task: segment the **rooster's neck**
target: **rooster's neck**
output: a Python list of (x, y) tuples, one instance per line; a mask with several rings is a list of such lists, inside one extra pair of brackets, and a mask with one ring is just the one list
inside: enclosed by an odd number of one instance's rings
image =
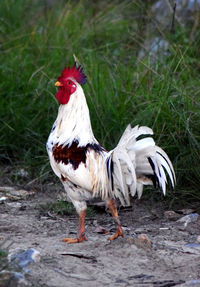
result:
[(60, 105), (57, 118), (55, 124), (55, 129), (53, 132), (56, 137), (59, 141), (59, 144), (70, 144), (75, 141), (79, 141), (79, 146), (84, 146), (88, 144), (88, 143), (92, 143), (96, 142), (92, 130), (90, 118), (89, 111), (85, 97), (84, 93), (81, 87), (79, 86), (76, 92), (71, 95), (69, 102), (65, 105)]

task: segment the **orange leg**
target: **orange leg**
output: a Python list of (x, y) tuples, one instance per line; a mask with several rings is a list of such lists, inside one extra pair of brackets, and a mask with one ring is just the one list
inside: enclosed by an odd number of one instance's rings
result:
[(124, 237), (123, 232), (120, 221), (119, 219), (117, 210), (114, 199), (111, 199), (111, 200), (107, 202), (107, 204), (112, 215), (114, 219), (117, 226), (116, 233), (112, 236), (107, 239), (109, 240), (113, 240), (119, 237), (120, 236)]
[(66, 242), (69, 244), (75, 243), (79, 243), (83, 241), (83, 240), (87, 241), (88, 240), (85, 235), (85, 222), (86, 210), (82, 211), (81, 211), (79, 215), (79, 223), (78, 234), (77, 238), (65, 238), (61, 241)]

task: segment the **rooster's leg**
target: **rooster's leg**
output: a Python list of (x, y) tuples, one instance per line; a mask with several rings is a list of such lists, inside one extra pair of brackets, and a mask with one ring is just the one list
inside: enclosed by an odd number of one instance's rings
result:
[(87, 239), (85, 235), (85, 222), (86, 210), (82, 210), (84, 211), (80, 211), (79, 216), (79, 223), (78, 234), (77, 238), (65, 238), (61, 241), (67, 242), (68, 244), (75, 243), (79, 243), (83, 241), (84, 240), (88, 241), (87, 240)]
[(123, 232), (121, 224), (119, 219), (117, 210), (116, 205), (114, 199), (112, 199), (107, 202), (107, 206), (108, 206), (111, 213), (114, 219), (117, 226), (116, 233), (112, 236), (107, 239), (109, 240), (113, 240), (119, 237), (120, 236), (124, 237), (123, 236)]

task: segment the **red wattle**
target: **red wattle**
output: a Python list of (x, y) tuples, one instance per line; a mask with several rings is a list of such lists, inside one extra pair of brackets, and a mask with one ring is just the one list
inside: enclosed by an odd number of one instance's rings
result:
[(63, 104), (67, 104), (70, 98), (70, 94), (65, 90), (61, 88), (60, 88), (56, 94), (56, 97), (59, 103), (65, 105)]

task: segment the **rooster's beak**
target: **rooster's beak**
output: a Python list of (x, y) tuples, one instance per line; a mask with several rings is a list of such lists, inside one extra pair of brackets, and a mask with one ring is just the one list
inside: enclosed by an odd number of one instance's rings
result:
[(55, 84), (55, 86), (59, 87), (63, 86), (58, 80)]

